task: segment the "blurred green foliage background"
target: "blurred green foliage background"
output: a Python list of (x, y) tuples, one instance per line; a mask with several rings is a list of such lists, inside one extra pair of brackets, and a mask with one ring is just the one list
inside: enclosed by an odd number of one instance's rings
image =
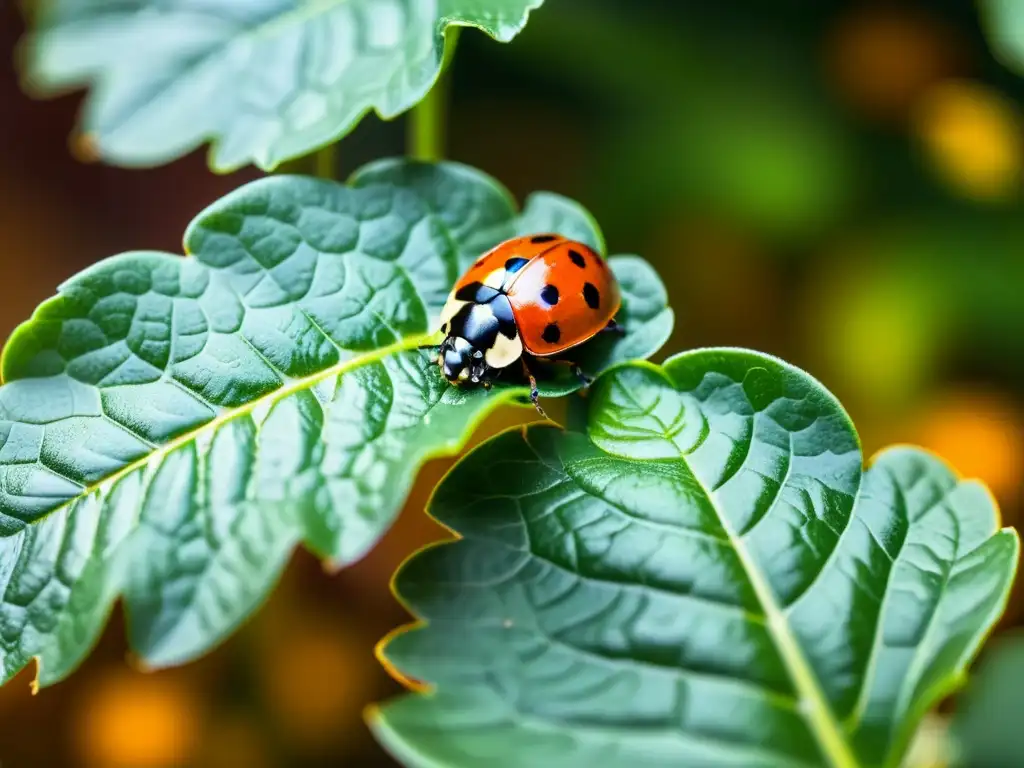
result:
[[(860, 2), (832, 0), (549, 0), (512, 45), (499, 45), (472, 31), (462, 34), (451, 74), (448, 155), (501, 178), (519, 199), (537, 188), (568, 194), (590, 208), (604, 228), (611, 251), (642, 253), (664, 276), (679, 321), (663, 355), (701, 345), (739, 345), (779, 355), (811, 372), (842, 399), (860, 430), (867, 455), (894, 441), (920, 444), (945, 456), (960, 473), (986, 480), (1002, 507), (1006, 524), (1019, 525), (1024, 502), (1024, 222), (1021, 211), (1024, 170), (1024, 79), (992, 57), (975, 4), (966, 1)], [(31, 696), (31, 668), (0, 690), (0, 756), (4, 767), (61, 766), (120, 768), (393, 765), (366, 733), (360, 710), (399, 689), (372, 657), (375, 641), (408, 618), (387, 592), (390, 574), (410, 551), (445, 534), (421, 513), (428, 495), (451, 461), (434, 461), (425, 468), (401, 518), (376, 551), (351, 569), (329, 577), (311, 555), (300, 551), (264, 610), (212, 655), (186, 667), (147, 675), (126, 658), (123, 617), (115, 615), (98, 649), (69, 681)], [(68, 276), (105, 256), (134, 248), (179, 250), (183, 227), (204, 205), (259, 174), (253, 168), (223, 177), (209, 173), (202, 151), (160, 169), (128, 171), (91, 163), (67, 139), (81, 96), (34, 103), (19, 91), (13, 53), (24, 26), (12, 2), (0, 9), (0, 143), (0, 328), (5, 336)], [(338, 147), (339, 174), (404, 149), (404, 122), (368, 119)], [(530, 409), (507, 409), (489, 420), (475, 440), (536, 416)], [(1000, 632), (1024, 623), (1019, 594), (1013, 597)]]

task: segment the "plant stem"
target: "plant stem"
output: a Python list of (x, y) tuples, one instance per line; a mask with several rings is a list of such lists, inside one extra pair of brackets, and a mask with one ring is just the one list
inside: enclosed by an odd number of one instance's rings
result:
[(417, 160), (427, 162), (436, 162), (444, 156), (444, 110), (443, 106), (444, 96), (443, 92), (445, 85), (442, 76), (424, 98), (411, 109), (407, 137), (407, 154)]
[(447, 71), (455, 49), (459, 34), (459, 27), (449, 27), (445, 35), (445, 48), (437, 81), (423, 99), (412, 108), (409, 117), (407, 136), (407, 154), (414, 159), (426, 162), (437, 162), (445, 156), (445, 119), (448, 92)]
[(336, 174), (337, 142), (333, 142), (319, 149), (315, 154), (314, 165), (315, 175), (319, 178), (333, 180)]

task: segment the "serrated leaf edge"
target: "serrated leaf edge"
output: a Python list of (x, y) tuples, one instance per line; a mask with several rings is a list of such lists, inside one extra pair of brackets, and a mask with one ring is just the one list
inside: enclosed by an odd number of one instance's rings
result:
[(968, 680), (968, 667), (977, 657), (982, 647), (994, 632), (999, 618), (1005, 611), (1019, 567), (1021, 554), (1020, 536), (1016, 529), (1008, 526), (999, 528), (991, 538), (1008, 535), (1012, 538), (1014, 553), (1013, 566), (1008, 573), (1003, 589), (1003, 594), (987, 618), (988, 626), (986, 630), (977, 634), (974, 641), (965, 651), (958, 660), (962, 669), (944, 678), (920, 695), (920, 705), (909, 710), (907, 718), (903, 728), (897, 730), (885, 762), (886, 768), (898, 768), (905, 753), (924, 715), (945, 698), (961, 689)]
[[(996, 529), (990, 538), (1006, 535), (1012, 536), (1014, 552), (1013, 566), (1007, 574), (1002, 596), (989, 615), (986, 630), (977, 634), (973, 642), (959, 659), (962, 670), (946, 677), (920, 696), (920, 704), (908, 711), (906, 719), (896, 731), (884, 764), (888, 768), (896, 768), (922, 717), (937, 703), (963, 686), (967, 679), (966, 670), (995, 629), (998, 618), (1004, 611), (1020, 565), (1021, 549), (1019, 533), (1012, 527), (1003, 525), (1002, 510), (990, 488), (985, 483), (978, 483), (990, 498), (994, 512)], [(762, 578), (756, 583), (747, 565), (748, 555), (735, 548), (765, 610), (770, 629), (775, 629), (773, 622), (781, 620), (804, 679), (817, 694), (818, 702), (801, 707), (815, 725), (824, 712), (828, 734), (815, 733), (835, 768), (861, 768), (821, 692), (814, 674), (784, 623), (786, 619), (772, 598), (766, 602), (758, 590), (762, 588), (772, 593)], [(386, 647), (397, 636), (426, 627), (430, 622), (417, 616), (396, 588), (397, 576), (410, 561), (425, 552), (463, 539), (462, 535), (435, 518), (429, 511), (437, 490), (454, 469), (452, 465), (435, 486), (427, 500), (425, 514), (453, 538), (446, 541), (436, 541), (419, 548), (404, 558), (389, 580), (389, 590), (395, 599), (415, 619), (392, 629), (375, 644), (374, 655), (387, 674), (413, 694), (430, 697), (437, 687), (411, 678), (400, 671), (386, 656)], [(671, 385), (663, 366), (673, 360), (706, 353), (737, 352), (747, 354), (754, 352), (809, 380), (830, 398), (850, 425), (858, 447), (863, 453), (859, 435), (848, 413), (828, 388), (812, 375), (776, 356), (741, 347), (710, 347), (694, 349), (672, 355), (661, 364), (645, 360), (619, 362), (602, 372), (601, 377), (624, 367), (642, 367), (656, 372)], [(389, 727), (380, 702), (374, 702), (364, 707), (363, 716), (368, 727), (380, 741), (432, 768), (449, 768), (417, 752), (405, 752), (405, 741)], [(958, 482), (968, 480), (935, 451), (912, 443), (898, 442), (881, 448), (862, 461), (862, 477), (884, 453), (892, 450), (909, 449), (928, 455), (948, 469)], [(525, 436), (531, 424), (505, 429), (489, 438), (494, 440), (510, 432), (519, 431)], [(805, 702), (804, 691), (790, 666), (790, 660), (779, 648), (801, 695), (801, 705)], [(732, 543), (734, 534), (714, 507)], [(707, 490), (695, 475), (713, 508), (714, 502)], [(384, 739), (383, 733), (393, 734), (394, 738)], [(769, 604), (774, 608), (774, 615), (768, 611)]]
[[(446, 36), (449, 29), (473, 28), (501, 43), (508, 43), (524, 29), (531, 13), (543, 5), (544, 0), (530, 0), (519, 23), (505, 24), (501, 29), (492, 29), (481, 23), (473, 23), (448, 15), (439, 17), (433, 32), (439, 42), (436, 70), (423, 89), (415, 92), (405, 105), (387, 113), (372, 104), (333, 130), (333, 138), (307, 148), (305, 152), (271, 160), (265, 152), (261, 157), (254, 153), (243, 162), (226, 165), (218, 161), (222, 138), (218, 131), (205, 133), (187, 149), (161, 161), (137, 162), (114, 161), (108, 164), (118, 167), (148, 169), (161, 167), (204, 145), (208, 147), (205, 154), (208, 168), (217, 175), (226, 175), (237, 171), (250, 164), (267, 173), (272, 173), (284, 163), (310, 155), (345, 138), (371, 111), (387, 122), (411, 110), (430, 93), (444, 73), (444, 63), (449, 56), (448, 51), (455, 43)], [(14, 63), (19, 72), (19, 84), (22, 91), (35, 99), (55, 98), (83, 90), (91, 91), (101, 87), (101, 80), (109, 76), (109, 70), (84, 74), (59, 85), (35, 81), (31, 76), (37, 32), (29, 28), (15, 45)], [(106, 160), (99, 152), (96, 132), (87, 127), (93, 98), (91, 93), (86, 96), (75, 120), (76, 124), (69, 135), (69, 145), (74, 146), (84, 141), (91, 141), (95, 152), (94, 160)], [(267, 34), (266, 29), (281, 25), (283, 17), (313, 19), (334, 5), (339, 5), (346, 0), (327, 0), (280, 15), (244, 34), (251, 37)], [(26, 22), (33, 25), (38, 21), (26, 17)]]
[[(1013, 543), (1014, 556), (1003, 586), (1003, 593), (986, 619), (987, 628), (976, 634), (974, 640), (959, 658), (958, 663), (961, 669), (943, 678), (920, 695), (918, 705), (909, 709), (905, 721), (895, 729), (893, 739), (883, 764), (887, 768), (898, 768), (905, 753), (922, 719), (936, 704), (961, 689), (968, 680), (968, 669), (997, 627), (998, 619), (1005, 611), (1019, 569), (1021, 557), (1021, 545), (1019, 532), (1011, 526), (1004, 525), (1002, 509), (992, 490), (985, 483), (978, 481), (978, 487), (984, 491), (989, 498), (994, 514), (994, 531), (986, 542), (1001, 536), (1009, 536)], [(877, 450), (863, 463), (865, 472), (873, 466), (883, 453), (896, 450), (912, 450), (928, 456), (950, 471), (957, 483), (968, 482), (976, 479), (962, 474), (942, 456), (932, 449), (909, 442), (897, 442)]]

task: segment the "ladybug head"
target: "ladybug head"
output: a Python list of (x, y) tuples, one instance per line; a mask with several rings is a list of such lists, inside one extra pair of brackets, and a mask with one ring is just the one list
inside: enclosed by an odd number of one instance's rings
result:
[(475, 384), (487, 381), (490, 368), (485, 361), (483, 352), (472, 345), (465, 338), (449, 336), (442, 343), (439, 350), (438, 363), (445, 378), (453, 385)]

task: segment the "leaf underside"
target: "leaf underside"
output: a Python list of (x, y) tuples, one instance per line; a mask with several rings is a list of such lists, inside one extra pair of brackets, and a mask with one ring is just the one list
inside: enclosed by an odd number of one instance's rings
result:
[(84, 108), (81, 128), (103, 160), (124, 166), (152, 166), (182, 156), (206, 141), (213, 141), (210, 166), (223, 173), (252, 162), (266, 171), (344, 136), (371, 108), (388, 120), (409, 109), (426, 95), (439, 73), (444, 53), (445, 30), (451, 25), (476, 27), (500, 42), (508, 42), (525, 26), (528, 14), (544, 0), (326, 0), (263, 0), (259, 2), (170, 0), (53, 0), (35, 12), (32, 32), (26, 37), (26, 87), (45, 95), (88, 84), (92, 89)]
[(428, 692), (405, 695), (372, 712), (370, 725), (392, 753), (409, 766), (579, 766), (588, 768), (708, 766), (896, 766), (922, 714), (955, 684), (1004, 606), (1020, 548), (1015, 531), (1000, 530), (994, 501), (978, 482), (958, 480), (937, 458), (913, 448), (889, 448), (864, 471), (858, 438), (843, 409), (817, 381), (772, 357), (723, 348), (677, 355), (660, 367), (635, 363), (608, 371), (591, 390), (587, 428), (576, 432), (540, 425), (501, 434), (462, 458), (437, 490), (429, 512), (462, 538), (426, 549), (409, 559), (395, 579), (396, 594), (421, 622), (392, 635), (382, 644), (381, 655), (405, 679), (426, 684)]
[[(285, 175), (252, 182), (203, 211), (189, 227), (184, 241), (191, 258), (147, 251), (113, 256), (68, 281), (16, 331), (4, 351), (0, 411), (0, 678), (7, 681), (33, 657), (40, 658), (39, 684), (46, 685), (65, 677), (90, 650), (117, 596), (125, 599), (131, 646), (149, 667), (179, 663), (203, 653), (231, 632), (264, 599), (297, 542), (342, 567), (363, 555), (382, 535), (402, 505), (419, 466), (429, 457), (456, 453), (479, 421), (501, 402), (520, 401), (527, 390), (514, 380), (490, 391), (455, 389), (444, 382), (429, 350), (420, 350), (457, 275), (485, 249), (516, 234), (555, 228), (604, 250), (600, 233), (585, 210), (565, 198), (539, 192), (517, 213), (509, 194), (492, 179), (464, 166), (383, 161), (364, 168), (346, 185)], [(673, 327), (663, 287), (649, 266), (636, 256), (618, 256), (609, 261), (623, 285), (625, 336), (584, 346), (591, 374), (628, 357), (651, 355)], [(543, 382), (543, 391), (558, 394), (579, 386), (562, 378)]]

